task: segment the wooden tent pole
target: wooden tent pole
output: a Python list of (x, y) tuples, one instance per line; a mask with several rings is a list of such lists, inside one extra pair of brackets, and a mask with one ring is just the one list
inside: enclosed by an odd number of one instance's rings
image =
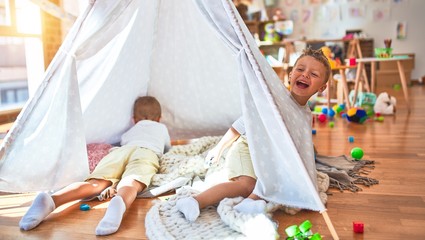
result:
[(320, 213), (322, 214), (322, 215), (330, 232), (331, 232), (331, 234), (334, 240), (339, 240), (339, 238), (337, 234), (329, 217), (326, 210)]

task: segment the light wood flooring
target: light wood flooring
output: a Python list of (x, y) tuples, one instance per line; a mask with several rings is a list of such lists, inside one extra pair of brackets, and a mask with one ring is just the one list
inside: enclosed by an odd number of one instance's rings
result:
[[(327, 206), (329, 216), (332, 221), (340, 239), (368, 239), (372, 240), (425, 239), (425, 102), (425, 87), (421, 85), (415, 85), (409, 88), (412, 111), (408, 115), (402, 90), (384, 89), (396, 97), (398, 101), (397, 112), (394, 116), (386, 116), (384, 122), (378, 122), (370, 121), (360, 125), (337, 118), (333, 129), (326, 124), (314, 124), (317, 132), (313, 139), (319, 153), (332, 156), (349, 154), (351, 149), (356, 146), (361, 147), (365, 153), (364, 159), (376, 160), (375, 168), (368, 176), (378, 179), (380, 183), (357, 193), (345, 192), (330, 189)], [(49, 216), (39, 227), (27, 232), (21, 231), (18, 226), (18, 222), (29, 206), (33, 198), (34, 194), (0, 194), (0, 239), (146, 239), (144, 220), (147, 212), (152, 204), (152, 200), (138, 199), (128, 211), (119, 231), (115, 234), (105, 237), (95, 237), (94, 231), (97, 224), (104, 214), (107, 203), (93, 201), (89, 203), (93, 209), (89, 211), (80, 211), (78, 202), (68, 204), (68, 208), (62, 207)], [(321, 233), (326, 240), (332, 238), (321, 215), (317, 212), (303, 211), (291, 217), (279, 211), (274, 213), (274, 219), (279, 222), (279, 232), (285, 240), (284, 229), (288, 226), (301, 223), (308, 218), (313, 224), (313, 231)], [(353, 233), (352, 221), (362, 221), (364, 225), (364, 234)], [(354, 136), (356, 140), (352, 144), (347, 140), (349, 136)]]

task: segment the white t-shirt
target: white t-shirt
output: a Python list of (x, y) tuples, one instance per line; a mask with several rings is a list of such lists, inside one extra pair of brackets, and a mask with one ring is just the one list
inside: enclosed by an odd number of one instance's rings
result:
[(142, 147), (150, 149), (156, 153), (160, 157), (166, 152), (170, 149), (171, 145), (170, 135), (169, 135), (167, 127), (161, 123), (149, 120), (142, 120), (137, 123), (131, 128), (121, 136), (121, 146), (125, 145), (136, 146)]
[(246, 131), (243, 119), (243, 116), (240, 117), (236, 120), (233, 122), (232, 126), (239, 134), (244, 135), (246, 134)]

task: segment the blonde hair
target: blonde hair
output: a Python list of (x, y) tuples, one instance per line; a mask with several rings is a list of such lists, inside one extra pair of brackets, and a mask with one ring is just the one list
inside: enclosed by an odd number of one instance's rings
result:
[(294, 65), (295, 66), (300, 59), (306, 56), (310, 56), (312, 57), (323, 64), (325, 68), (325, 83), (327, 82), (331, 74), (331, 68), (327, 57), (326, 57), (321, 49), (315, 50), (314, 50), (310, 48), (306, 48), (300, 56), (296, 61)]
[(142, 120), (147, 120), (158, 121), (160, 118), (162, 113), (161, 112), (161, 107), (159, 102), (155, 97), (149, 96), (143, 96), (137, 98), (134, 104), (133, 111), (133, 115), (136, 122)]

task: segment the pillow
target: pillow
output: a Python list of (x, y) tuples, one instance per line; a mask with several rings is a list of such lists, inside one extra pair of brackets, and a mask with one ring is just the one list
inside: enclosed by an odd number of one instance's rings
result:
[(92, 173), (95, 168), (100, 161), (102, 160), (102, 158), (108, 154), (110, 149), (114, 146), (113, 145), (104, 143), (92, 143), (87, 145), (88, 160), (90, 173)]

